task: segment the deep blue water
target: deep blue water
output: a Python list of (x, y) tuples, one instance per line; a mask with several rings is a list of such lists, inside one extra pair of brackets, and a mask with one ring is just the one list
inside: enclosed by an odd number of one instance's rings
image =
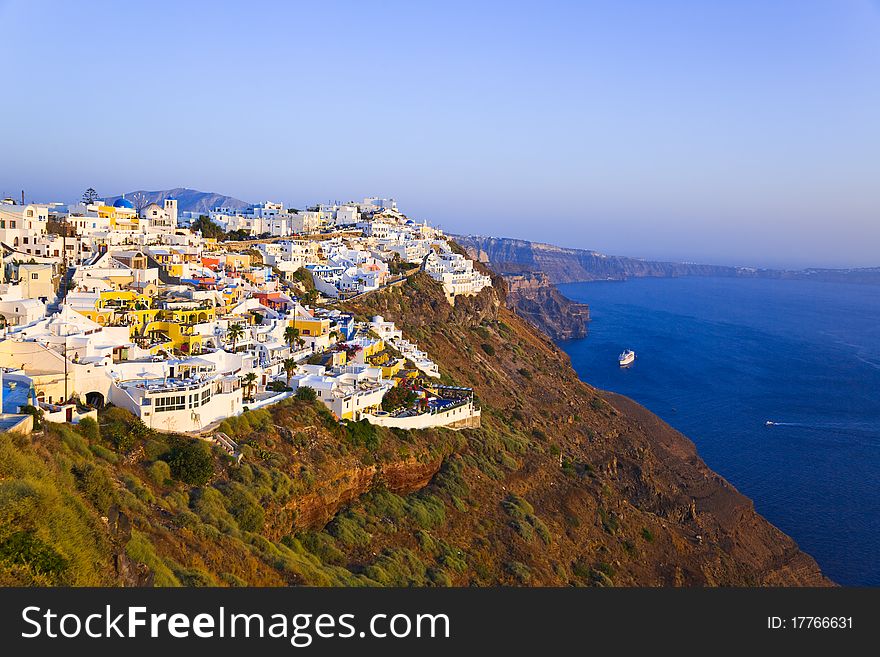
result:
[[(756, 509), (816, 559), (827, 576), (844, 585), (880, 585), (880, 286), (744, 279), (681, 278), (559, 285), (562, 294), (590, 304), (592, 320), (587, 338), (562, 343), (580, 377), (591, 384), (632, 397), (691, 438), (709, 466), (754, 500)], [(627, 347), (638, 354), (634, 366), (621, 369), (616, 356)], [(764, 427), (766, 419), (785, 424)]]

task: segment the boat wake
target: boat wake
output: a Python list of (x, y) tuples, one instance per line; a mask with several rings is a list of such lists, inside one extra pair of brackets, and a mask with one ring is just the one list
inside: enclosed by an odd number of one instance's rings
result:
[(875, 425), (865, 425), (857, 423), (810, 423), (788, 422), (779, 422), (771, 420), (767, 420), (764, 427), (782, 427), (804, 429), (813, 432), (820, 431), (832, 435), (836, 435), (852, 437), (858, 436), (863, 437), (868, 437), (875, 441), (877, 434), (877, 429)]

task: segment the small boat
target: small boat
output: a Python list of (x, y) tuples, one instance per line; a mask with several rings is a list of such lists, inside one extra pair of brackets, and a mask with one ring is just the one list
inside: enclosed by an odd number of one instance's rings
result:
[(774, 426), (776, 423), (774, 421), (768, 420), (765, 422), (765, 426)]
[(619, 355), (619, 364), (621, 367), (625, 367), (633, 363), (635, 359), (635, 354), (633, 350), (629, 349)]

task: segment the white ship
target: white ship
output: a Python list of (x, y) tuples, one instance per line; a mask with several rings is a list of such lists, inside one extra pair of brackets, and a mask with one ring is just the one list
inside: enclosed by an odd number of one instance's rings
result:
[(629, 349), (619, 355), (619, 366), (623, 367), (627, 366), (633, 363), (635, 359), (635, 352)]

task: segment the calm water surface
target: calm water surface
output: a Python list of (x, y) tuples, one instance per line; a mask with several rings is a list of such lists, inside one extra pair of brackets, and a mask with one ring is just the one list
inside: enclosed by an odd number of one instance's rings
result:
[[(591, 384), (632, 397), (693, 439), (706, 463), (754, 500), (757, 510), (798, 542), (834, 581), (847, 585), (880, 585), (880, 286), (744, 279), (681, 278), (559, 285), (563, 295), (590, 304), (592, 320), (588, 338), (561, 343), (580, 376)], [(624, 348), (632, 348), (638, 356), (632, 368), (619, 368), (616, 357)], [(767, 419), (780, 424), (766, 427)]]

